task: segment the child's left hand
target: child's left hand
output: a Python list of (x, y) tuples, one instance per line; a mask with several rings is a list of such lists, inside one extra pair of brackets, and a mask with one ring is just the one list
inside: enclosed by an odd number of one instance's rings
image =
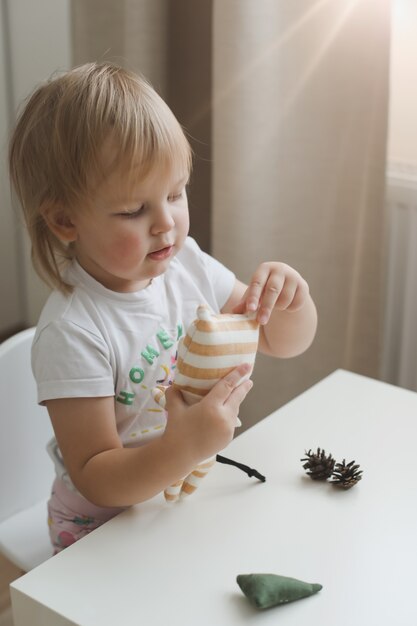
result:
[(233, 309), (233, 313), (241, 313), (258, 311), (257, 320), (261, 325), (267, 324), (274, 308), (283, 311), (294, 312), (299, 310), (304, 306), (309, 294), (309, 288), (307, 283), (297, 271), (285, 263), (279, 262), (263, 262), (257, 269), (251, 279), (250, 283), (241, 300)]

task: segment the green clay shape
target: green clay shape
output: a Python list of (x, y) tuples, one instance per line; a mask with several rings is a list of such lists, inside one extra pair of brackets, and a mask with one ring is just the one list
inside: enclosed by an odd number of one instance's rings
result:
[(237, 582), (242, 591), (252, 604), (259, 609), (264, 609), (298, 600), (313, 595), (322, 589), (322, 585), (315, 583), (311, 584), (293, 578), (272, 574), (249, 574), (247, 575), (237, 575)]

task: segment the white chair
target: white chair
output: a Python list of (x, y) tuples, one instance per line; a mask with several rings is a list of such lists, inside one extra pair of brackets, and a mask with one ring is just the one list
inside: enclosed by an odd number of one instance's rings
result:
[(46, 408), (37, 404), (36, 387), (31, 369), (30, 356), (31, 345), (35, 330), (31, 328), (18, 333), (0, 345), (0, 550), (11, 562), (24, 571), (29, 571), (53, 555), (48, 533), (46, 505), (54, 475), (53, 465), (46, 451), (46, 443), (54, 436)]

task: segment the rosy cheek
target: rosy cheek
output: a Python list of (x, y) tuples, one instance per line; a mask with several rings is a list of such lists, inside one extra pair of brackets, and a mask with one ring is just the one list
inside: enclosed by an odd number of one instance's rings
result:
[(145, 247), (143, 241), (139, 237), (131, 235), (126, 235), (119, 240), (113, 250), (114, 257), (120, 260), (128, 259), (132, 260), (132, 257), (141, 257), (145, 252)]

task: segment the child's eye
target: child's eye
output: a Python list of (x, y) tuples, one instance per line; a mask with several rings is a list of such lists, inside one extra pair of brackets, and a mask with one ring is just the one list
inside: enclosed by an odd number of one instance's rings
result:
[(132, 211), (128, 211), (119, 213), (120, 216), (128, 219), (137, 217), (142, 213), (144, 206), (143, 208), (143, 205), (138, 208)]
[(182, 197), (183, 193), (182, 191), (176, 194), (170, 194), (172, 195), (168, 196), (168, 200), (171, 202), (174, 202), (178, 200)]

